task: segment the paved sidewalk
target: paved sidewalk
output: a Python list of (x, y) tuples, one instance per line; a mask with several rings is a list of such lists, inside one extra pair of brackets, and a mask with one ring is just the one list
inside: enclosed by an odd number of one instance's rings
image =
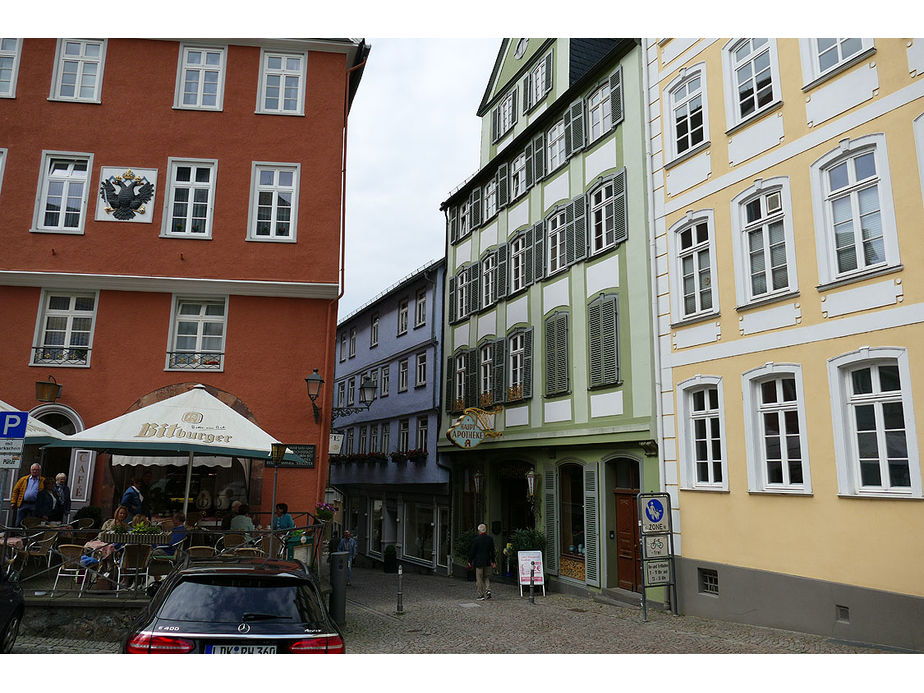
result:
[(596, 602), (589, 597), (538, 593), (532, 606), (514, 585), (494, 583), (492, 600), (476, 601), (474, 583), (446, 576), (403, 574), (402, 581), (404, 615), (397, 615), (397, 575), (354, 567), (352, 586), (347, 588), (345, 639), (348, 653), (488, 653), (503, 654), (526, 653), (614, 653), (872, 653), (885, 651), (876, 648), (833, 642), (826, 637), (678, 615), (650, 609), (645, 623), (639, 608)]
[[(677, 616), (658, 610), (649, 610), (649, 622), (643, 622), (640, 608), (598, 602), (588, 597), (551, 593), (544, 597), (538, 592), (533, 605), (514, 585), (492, 583), (493, 599), (476, 601), (474, 583), (441, 575), (405, 573), (402, 577), (404, 615), (396, 615), (398, 576), (378, 569), (353, 567), (353, 584), (347, 590), (345, 639), (348, 654), (442, 654), (485, 653), (503, 654), (692, 653), (839, 653), (880, 653), (888, 650), (836, 642), (825, 637), (693, 617)], [(113, 633), (111, 641), (46, 638), (20, 635), (13, 653), (77, 653), (92, 654), (117, 652), (120, 633)]]

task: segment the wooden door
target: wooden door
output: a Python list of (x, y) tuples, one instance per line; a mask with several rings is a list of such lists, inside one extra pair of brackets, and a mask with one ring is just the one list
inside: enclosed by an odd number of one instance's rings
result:
[(616, 461), (616, 474), (617, 486), (614, 490), (616, 505), (617, 577), (618, 587), (635, 592), (641, 591), (641, 552), (638, 519), (637, 496), (639, 492), (639, 480), (638, 463), (632, 460), (624, 459)]

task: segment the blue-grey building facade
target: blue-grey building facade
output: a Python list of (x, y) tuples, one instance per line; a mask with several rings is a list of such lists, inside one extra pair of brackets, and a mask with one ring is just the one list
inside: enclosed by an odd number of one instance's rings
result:
[(387, 546), (394, 545), (402, 561), (436, 569), (447, 566), (450, 530), (450, 471), (438, 463), (437, 440), (439, 436), (442, 371), (441, 331), (443, 326), (444, 258), (420, 268), (338, 323), (333, 409), (360, 406), (360, 386), (366, 376), (376, 383), (376, 396), (369, 409), (337, 417), (332, 426), (343, 438), (339, 455), (331, 455), (330, 485), (343, 495), (343, 528), (354, 533), (360, 553), (382, 561)]

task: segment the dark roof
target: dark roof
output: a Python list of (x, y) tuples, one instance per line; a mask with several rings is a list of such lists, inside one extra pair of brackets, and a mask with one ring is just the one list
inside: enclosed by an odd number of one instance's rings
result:
[(569, 79), (569, 86), (579, 81), (582, 77), (593, 69), (621, 40), (613, 38), (593, 38), (589, 39), (571, 39), (570, 44)]

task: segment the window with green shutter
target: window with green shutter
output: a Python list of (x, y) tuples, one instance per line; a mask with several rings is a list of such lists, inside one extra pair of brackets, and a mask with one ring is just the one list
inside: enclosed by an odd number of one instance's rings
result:
[(613, 248), (627, 239), (628, 231), (626, 200), (626, 170), (624, 169), (612, 177), (603, 180), (588, 194), (587, 224), (589, 228), (589, 250), (591, 254), (601, 253)]
[(568, 393), (570, 388), (569, 367), (570, 363), (569, 354), (569, 337), (568, 312), (560, 311), (549, 316), (545, 322), (545, 396), (549, 397)]
[(618, 294), (602, 294), (591, 302), (588, 307), (589, 388), (611, 386), (621, 384), (620, 373), (618, 327)]

